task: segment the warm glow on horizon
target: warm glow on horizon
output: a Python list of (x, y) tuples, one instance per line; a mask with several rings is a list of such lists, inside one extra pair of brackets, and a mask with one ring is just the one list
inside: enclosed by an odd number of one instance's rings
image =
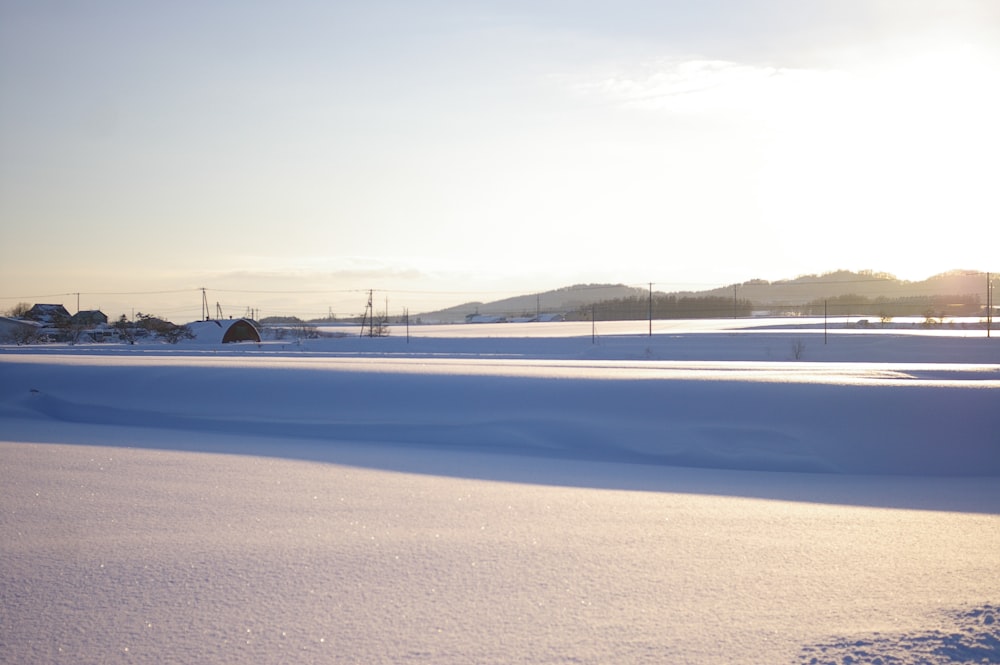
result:
[(111, 310), (151, 306), (114, 295), (180, 292), (178, 309), (203, 287), (240, 294), (266, 293), (266, 307), (292, 311), (317, 292), (310, 310), (356, 309), (357, 294), (372, 289), (424, 295), (433, 307), (586, 283), (658, 284), (665, 289), (703, 289), (758, 278), (775, 280), (842, 269), (872, 269), (915, 281), (955, 268), (1000, 271), (988, 234), (1000, 218), (1000, 160), (1000, 16), (992, 3), (818, 2), (800, 6), (762, 0), (713, 8), (637, 1), (625, 7), (565, 7), (544, 2), (520, 8), (486, 2), (400, 7), (389, 13), (361, 3), (307, 4), (249, 12), (227, 1), (195, 16), (186, 5), (119, 6), (98, 0), (87, 14), (25, 6), (5, 9), (0, 26), (0, 267), (0, 307), (21, 296), (86, 293)]

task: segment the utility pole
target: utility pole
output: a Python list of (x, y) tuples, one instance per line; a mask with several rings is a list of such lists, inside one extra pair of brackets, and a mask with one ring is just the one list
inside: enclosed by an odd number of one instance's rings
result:
[(734, 295), (733, 300), (733, 314), (734, 318), (738, 318), (738, 312), (737, 289), (737, 285), (733, 284), (733, 291)]
[(652, 337), (652, 289), (653, 283), (649, 283), (649, 291), (648, 308), (649, 330), (649, 336)]
[(593, 303), (591, 307), (592, 313), (592, 344), (596, 344), (596, 308)]
[(369, 336), (374, 336), (373, 317), (373, 291), (369, 290), (368, 300), (362, 322), (361, 329), (359, 336), (364, 337), (365, 321), (369, 321)]
[(201, 287), (202, 295), (202, 315), (201, 320), (206, 321), (209, 319), (209, 308), (208, 306), (206, 289), (203, 287)]
[(991, 330), (993, 307), (993, 295), (992, 297), (993, 290), (992, 286), (991, 273), (987, 272), (986, 274), (987, 280), (987, 338), (991, 337)]
[(827, 343), (827, 300), (824, 300), (824, 345), (828, 344)]

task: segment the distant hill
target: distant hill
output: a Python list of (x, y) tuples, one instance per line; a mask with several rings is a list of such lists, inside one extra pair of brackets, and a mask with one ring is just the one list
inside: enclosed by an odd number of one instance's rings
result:
[(647, 293), (644, 289), (622, 285), (604, 284), (573, 285), (550, 291), (513, 297), (487, 303), (479, 302), (469, 302), (457, 306), (419, 315), (420, 320), (425, 323), (444, 323), (465, 322), (468, 317), (478, 315), (482, 317), (503, 317), (508, 319), (531, 318), (538, 316), (565, 314), (598, 302), (625, 298)]
[(734, 297), (734, 286), (737, 298), (751, 300), (755, 306), (770, 307), (784, 305), (796, 305), (820, 299), (855, 295), (871, 299), (882, 298), (891, 300), (924, 296), (980, 296), (981, 301), (985, 304), (986, 280), (984, 273), (970, 270), (955, 270), (940, 274), (921, 281), (909, 281), (901, 280), (890, 274), (871, 271), (856, 272), (842, 270), (824, 274), (800, 276), (794, 279), (774, 281), (754, 280), (688, 295)]
[[(919, 281), (906, 281), (884, 272), (841, 270), (823, 274), (799, 276), (793, 279), (770, 281), (758, 279), (702, 291), (653, 292), (654, 298), (673, 296), (680, 298), (725, 298), (729, 300), (750, 301), (754, 310), (777, 310), (800, 311), (803, 305), (827, 299), (838, 299), (841, 306), (850, 306), (852, 299), (860, 303), (876, 301), (897, 302), (925, 298), (940, 303), (949, 300), (968, 305), (971, 311), (986, 301), (986, 278), (984, 272), (969, 270), (954, 270)], [(418, 316), (423, 323), (440, 322), (444, 323), (463, 322), (469, 317), (502, 317), (508, 319), (529, 319), (539, 315), (570, 315), (592, 305), (608, 301), (645, 298), (650, 294), (646, 289), (618, 284), (586, 284), (488, 302), (472, 302)]]

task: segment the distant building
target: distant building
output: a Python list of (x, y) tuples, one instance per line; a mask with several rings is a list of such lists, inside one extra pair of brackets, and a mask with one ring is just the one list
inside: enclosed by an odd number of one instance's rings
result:
[(209, 320), (190, 323), (186, 326), (194, 335), (196, 340), (200, 342), (217, 343), (227, 343), (244, 341), (261, 342), (260, 334), (253, 322), (247, 319), (231, 319), (229, 320)]
[(105, 325), (109, 322), (106, 315), (99, 310), (85, 310), (76, 313), (70, 317), (70, 323), (77, 326), (90, 327)]
[(48, 325), (53, 325), (70, 319), (70, 315), (63, 305), (59, 304), (34, 304), (32, 308), (25, 313), (25, 318), (34, 321)]
[(466, 315), (465, 319), (466, 323), (472, 324), (487, 323), (502, 323), (507, 322), (507, 318), (503, 316), (485, 315), (480, 314), (476, 313)]

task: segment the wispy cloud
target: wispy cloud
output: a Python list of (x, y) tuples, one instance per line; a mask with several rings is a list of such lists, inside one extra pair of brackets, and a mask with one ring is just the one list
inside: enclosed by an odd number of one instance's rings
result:
[(218, 284), (251, 283), (267, 283), (279, 288), (291, 285), (301, 289), (305, 285), (322, 284), (328, 290), (352, 289), (387, 281), (425, 279), (429, 276), (428, 272), (409, 261), (398, 261), (381, 257), (308, 257), (245, 256), (228, 261), (226, 265), (216, 270), (202, 272), (199, 277), (203, 280)]
[(842, 81), (845, 75), (840, 72), (750, 64), (731, 61), (696, 58), (680, 59), (675, 58), (649, 61), (627, 65), (573, 83), (569, 86), (578, 94), (603, 100), (624, 108), (663, 110), (696, 113), (732, 110), (766, 110), (791, 103), (797, 99), (804, 101), (814, 94)]

